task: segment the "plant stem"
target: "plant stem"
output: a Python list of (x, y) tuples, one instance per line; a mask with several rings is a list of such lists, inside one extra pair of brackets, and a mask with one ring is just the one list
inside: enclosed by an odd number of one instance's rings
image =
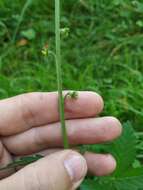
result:
[(13, 35), (12, 40), (11, 42), (14, 43), (16, 38), (17, 33), (22, 22), (24, 17), (24, 15), (27, 9), (32, 2), (32, 0), (27, 0), (26, 3), (25, 3), (20, 15), (20, 17), (19, 17), (17, 25)]
[(56, 63), (57, 79), (58, 91), (59, 107), (60, 117), (62, 132), (64, 148), (66, 149), (69, 148), (67, 133), (65, 123), (64, 105), (64, 100), (62, 90), (62, 80), (61, 63), (61, 47), (60, 30), (60, 0), (55, 0), (55, 34), (56, 40), (55, 38), (56, 46)]

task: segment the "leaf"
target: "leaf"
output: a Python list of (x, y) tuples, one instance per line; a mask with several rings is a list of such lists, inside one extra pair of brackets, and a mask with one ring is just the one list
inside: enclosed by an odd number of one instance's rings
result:
[(117, 6), (118, 5), (122, 5), (124, 2), (124, 0), (113, 0), (113, 4)]
[(112, 190), (110, 189), (114, 190), (115, 190), (115, 189), (109, 181), (109, 183), (105, 183), (99, 184), (101, 183), (97, 180), (98, 181), (94, 180), (86, 179), (88, 180), (85, 180), (83, 184), (81, 186), (81, 190)]
[(122, 177), (105, 177), (99, 178), (95, 180), (91, 180), (89, 179), (84, 181), (84, 182), (81, 187), (81, 190), (138, 190), (143, 188), (143, 167), (142, 167), (134, 169), (132, 168), (125, 173), (122, 174)]
[(37, 155), (39, 154), (31, 156), (22, 157), (19, 159), (15, 161), (14, 161), (6, 166), (7, 167), (0, 168), (0, 170), (6, 170), (4, 169), (14, 168), (20, 166), (24, 166), (34, 162), (44, 157), (41, 155)]
[(143, 186), (143, 167), (139, 167), (141, 168), (132, 169), (127, 172), (124, 174), (121, 175), (123, 176), (118, 178), (114, 181), (116, 182), (114, 183), (117, 190), (139, 190), (141, 188), (142, 190)]
[(136, 23), (136, 25), (142, 28), (143, 27), (143, 23), (142, 20), (138, 20)]
[(133, 163), (136, 157), (136, 137), (133, 129), (130, 122), (125, 122), (123, 126), (123, 132), (121, 137), (116, 140), (110, 145), (108, 146), (106, 150), (107, 150), (112, 154), (113, 154), (116, 159), (117, 163), (117, 168), (115, 174), (115, 175), (119, 176), (121, 175), (122, 177), (122, 173), (126, 171)]
[[(121, 137), (114, 141), (114, 142), (107, 145), (101, 145), (99, 146), (95, 145), (90, 147), (88, 144), (87, 148), (93, 151), (94, 152), (102, 150), (102, 152), (109, 152), (114, 155), (117, 161), (117, 169), (113, 175), (105, 177), (101, 177), (96, 180), (85, 180), (83, 184), (82, 185), (82, 190), (109, 190), (107, 189), (114, 190), (138, 190), (135, 188), (140, 188), (141, 182), (143, 186), (143, 168), (132, 168), (132, 165), (136, 157), (136, 137), (133, 129), (129, 121), (123, 124), (123, 132)], [(85, 147), (84, 145), (84, 149), (86, 149), (86, 145)]]
[(130, 122), (127, 122), (123, 124), (123, 131), (121, 137), (109, 144), (97, 145), (86, 145), (82, 146), (79, 148), (81, 152), (89, 151), (99, 153), (111, 153), (116, 158), (117, 164), (117, 168), (115, 173), (113, 174), (119, 176), (131, 166), (136, 158), (136, 137), (133, 129)]
[(136, 7), (136, 11), (140, 13), (142, 13), (143, 11), (143, 3), (135, 0), (136, 1), (132, 1), (132, 4)]
[(5, 24), (1, 21), (0, 22), (0, 35), (1, 37), (5, 35), (7, 31), (6, 28)]
[(36, 35), (36, 33), (34, 29), (27, 29), (29, 30), (25, 30), (21, 32), (21, 35), (29, 40), (31, 40), (35, 39)]
[(143, 185), (143, 168), (138, 168), (136, 169), (132, 169), (124, 175), (122, 177), (112, 178), (113, 177), (109, 178), (110, 177), (105, 178), (105, 182), (104, 180), (85, 180), (81, 187), (81, 190), (137, 190), (142, 189)]

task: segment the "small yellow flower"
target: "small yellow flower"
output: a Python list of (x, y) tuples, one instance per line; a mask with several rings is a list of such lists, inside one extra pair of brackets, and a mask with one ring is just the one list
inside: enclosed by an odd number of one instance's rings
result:
[(48, 55), (48, 44), (47, 44), (42, 48), (41, 52), (44, 56)]

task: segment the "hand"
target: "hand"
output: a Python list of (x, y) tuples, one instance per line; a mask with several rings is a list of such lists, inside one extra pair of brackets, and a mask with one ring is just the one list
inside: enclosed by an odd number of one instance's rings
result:
[[(58, 98), (57, 93), (53, 92), (49, 93), (32, 93), (20, 95), (15, 97), (0, 101), (0, 167), (5, 166), (17, 157), (34, 154), (43, 154), (45, 157), (36, 162), (31, 164), (16, 172), (12, 169), (0, 172), (0, 189), (7, 190), (48, 190), (65, 190), (76, 189), (83, 179), (87, 172), (87, 168), (94, 175), (106, 175), (110, 173), (115, 169), (116, 165), (115, 159), (111, 155), (95, 154), (87, 152), (82, 157), (78, 152), (71, 150), (62, 150), (62, 141), (60, 124), (59, 120), (58, 103)], [(93, 92), (79, 92), (79, 95), (77, 99), (66, 99), (65, 104), (65, 111), (66, 123), (70, 145), (74, 147), (80, 144), (90, 144), (101, 143), (113, 140), (121, 134), (121, 124), (115, 117), (95, 117), (103, 110), (103, 102), (101, 97), (97, 94)]]

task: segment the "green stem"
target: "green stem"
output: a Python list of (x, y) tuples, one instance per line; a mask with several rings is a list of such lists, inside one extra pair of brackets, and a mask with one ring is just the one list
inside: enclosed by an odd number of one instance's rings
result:
[(16, 28), (13, 35), (12, 42), (13, 44), (15, 42), (16, 36), (20, 26), (23, 20), (24, 16), (25, 13), (27, 9), (32, 2), (32, 0), (27, 0), (26, 3), (25, 3), (20, 15)]
[(64, 147), (65, 149), (69, 148), (67, 133), (65, 123), (64, 105), (64, 100), (62, 90), (62, 81), (61, 64), (61, 45), (60, 41), (61, 43), (60, 34), (60, 0), (55, 0), (55, 33), (56, 41), (55, 39), (56, 45), (56, 62), (57, 78), (58, 91), (59, 103), (59, 107), (60, 117), (62, 132)]

